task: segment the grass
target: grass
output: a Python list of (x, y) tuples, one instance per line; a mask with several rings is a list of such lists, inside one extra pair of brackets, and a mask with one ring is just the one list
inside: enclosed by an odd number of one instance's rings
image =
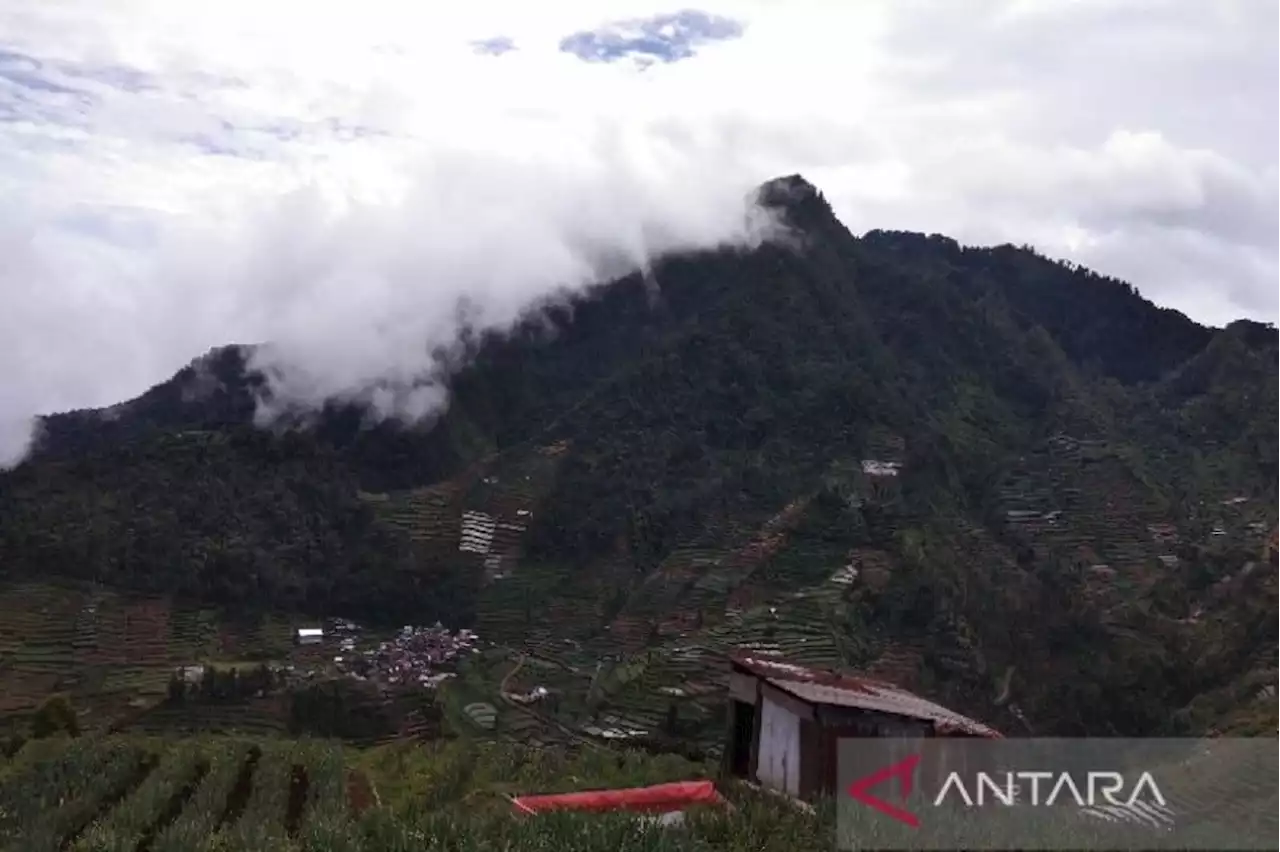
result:
[[(690, 812), (687, 827), (666, 830), (624, 814), (517, 816), (508, 796), (634, 786), (712, 776), (716, 768), (675, 757), (602, 749), (547, 749), (462, 739), (419, 745), (403, 742), (361, 751), (320, 740), (91, 736), (73, 740), (46, 740), (31, 743), (0, 771), (0, 849), (70, 849), (79, 852), (146, 849), (152, 852), (269, 850), (286, 852), (503, 849), (512, 850), (785, 850), (826, 849), (832, 838), (832, 825), (779, 799), (734, 786), (727, 789), (737, 807)], [(348, 798), (358, 790), (359, 806)]]

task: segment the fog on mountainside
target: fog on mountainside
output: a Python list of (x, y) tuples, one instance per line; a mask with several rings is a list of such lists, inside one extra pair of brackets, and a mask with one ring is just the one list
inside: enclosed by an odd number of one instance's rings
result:
[(826, 664), (870, 669), (908, 686), (921, 680), (950, 705), (996, 724), (1064, 734), (1186, 732), (1259, 723), (1253, 699), (1274, 660), (1274, 572), (1245, 570), (1265, 555), (1276, 512), (1276, 329), (1245, 321), (1215, 330), (1153, 305), (1127, 284), (1014, 247), (967, 248), (943, 236), (881, 231), (851, 236), (815, 188), (795, 177), (769, 183), (761, 197), (791, 228), (789, 240), (671, 253), (647, 270), (533, 310), (507, 332), (467, 331), (446, 380), (449, 404), (438, 417), (408, 424), (349, 400), (330, 401), (298, 428), (260, 428), (261, 401), (273, 392), (250, 347), (221, 348), (136, 399), (109, 409), (46, 417), (33, 456), (0, 479), (0, 569), (8, 579), (56, 576), (247, 612), (341, 613), (387, 623), (450, 621), (509, 645), (587, 643), (613, 655), (653, 648), (653, 666), (679, 666), (674, 644), (699, 635), (721, 649), (763, 642)]
[[(604, 161), (585, 173), (461, 153), (441, 157), (427, 174), (413, 177), (398, 202), (389, 206), (327, 199), (316, 189), (299, 190), (252, 210), (223, 232), (179, 220), (158, 232), (155, 259), (138, 269), (103, 259), (100, 269), (123, 298), (141, 300), (125, 327), (97, 328), (102, 358), (130, 366), (149, 353), (225, 344), (225, 335), (262, 344), (253, 350), (253, 367), (266, 377), (269, 390), (258, 415), (262, 423), (309, 416), (330, 401), (357, 401), (374, 415), (410, 422), (433, 415), (446, 403), (441, 376), (462, 353), (461, 337), (510, 326), (527, 307), (649, 267), (667, 253), (732, 245), (750, 248), (779, 235), (773, 219), (756, 203), (750, 181), (671, 163), (659, 174), (613, 161), (621, 152), (597, 152)], [(14, 354), (16, 372), (0, 395), (0, 467), (18, 461), (32, 437), (28, 417), (55, 412), (29, 410), (47, 361), (62, 370), (58, 357), (26, 348)], [(14, 240), (11, 269), (25, 292), (56, 276), (86, 277), (75, 265), (92, 259), (69, 257), (61, 265), (49, 263), (38, 240)], [(102, 398), (99, 389), (81, 387), (65, 398)], [(8, 343), (35, 346), (15, 327)], [(78, 375), (97, 375), (82, 362)]]

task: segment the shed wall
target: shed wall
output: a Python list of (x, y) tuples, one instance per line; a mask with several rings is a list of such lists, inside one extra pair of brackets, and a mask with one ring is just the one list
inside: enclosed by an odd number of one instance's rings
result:
[(800, 791), (801, 738), (799, 718), (784, 707), (766, 698), (761, 699), (761, 722), (756, 776), (761, 784), (798, 797)]

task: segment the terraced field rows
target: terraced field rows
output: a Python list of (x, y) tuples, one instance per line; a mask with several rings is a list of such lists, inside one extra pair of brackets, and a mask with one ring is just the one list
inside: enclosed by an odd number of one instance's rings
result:
[(241, 780), (245, 766), (251, 755), (250, 744), (231, 740), (219, 743), (211, 742), (207, 745), (208, 769), (187, 800), (180, 803), (177, 813), (164, 815), (168, 821), (160, 820), (153, 826), (156, 831), (152, 852), (186, 852), (195, 848), (220, 827), (228, 813), (228, 806), (234, 802), (233, 794)]
[(461, 508), (459, 502), (459, 488), (451, 482), (399, 494), (393, 496), (362, 494), (361, 497), (374, 506), (385, 521), (405, 531), (412, 541), (422, 543), (450, 542), (456, 547), (460, 528)]
[(285, 847), (288, 836), (286, 821), (293, 780), (293, 767), (291, 749), (287, 744), (269, 743), (263, 747), (261, 753), (243, 787), (247, 787), (247, 795), (234, 820), (229, 818), (216, 834), (206, 838), (199, 849), (242, 848), (267, 850)]
[(625, 619), (638, 619), (655, 624), (659, 618), (678, 609), (687, 591), (696, 579), (717, 563), (720, 553), (711, 547), (686, 546), (675, 549), (629, 598), (619, 617)]
[(100, 747), (94, 742), (79, 741), (52, 759), (35, 748), (30, 759), (20, 752), (18, 763), (0, 782), (0, 840), (4, 849), (18, 851), (57, 850), (76, 839), (84, 829), (142, 781), (153, 765), (154, 759), (142, 742), (113, 740)]
[(266, 736), (284, 733), (287, 727), (287, 714), (278, 697), (270, 696), (250, 700), (242, 704), (204, 704), (188, 702), (179, 706), (159, 705), (138, 716), (129, 723), (127, 731), (154, 734), (179, 733), (195, 734), (203, 732), (257, 736)]
[(90, 825), (71, 847), (74, 852), (91, 852), (95, 850), (134, 849), (146, 844), (185, 801), (208, 772), (208, 755), (199, 743), (187, 743), (179, 746), (156, 760), (158, 764), (133, 793)]
[(179, 662), (198, 661), (212, 658), (217, 653), (218, 620), (214, 613), (204, 610), (175, 607), (170, 614), (170, 647), (173, 658)]
[[(168, 731), (168, 724), (158, 724), (163, 708), (148, 721), (149, 712), (164, 698), (170, 676), (178, 666), (214, 662), (221, 667), (254, 665), (253, 660), (301, 661), (304, 655), (292, 642), (293, 621), (283, 618), (267, 619), (255, 624), (237, 624), (221, 619), (214, 612), (174, 607), (168, 600), (119, 594), (86, 584), (26, 584), (0, 584), (0, 720), (27, 716), (53, 693), (67, 692), (83, 729), (122, 729), (138, 724), (140, 730)], [(280, 715), (274, 711), (257, 714), (249, 707), (231, 728), (262, 734), (280, 729), (280, 724), (265, 717)], [(242, 712), (224, 707), (231, 717)], [(210, 725), (220, 721), (210, 716)]]
[(115, 696), (122, 705), (135, 698), (158, 697), (163, 694), (168, 674), (181, 658), (174, 655), (170, 645), (172, 631), (170, 605), (164, 600), (130, 598), (95, 590), (84, 602), (76, 620), (76, 648), (75, 661), (78, 671), (77, 694), (98, 697)]
[(22, 584), (5, 587), (0, 593), (0, 665), (3, 671), (4, 689), (0, 690), (0, 713), (29, 711), (51, 693), (72, 687), (78, 679), (75, 648), (77, 635), (76, 622), (85, 597), (79, 590), (50, 585)]
[(603, 621), (600, 616), (603, 606), (602, 595), (609, 594), (609, 590), (596, 583), (584, 582), (577, 578), (566, 575), (541, 609), (538, 619), (538, 627), (553, 627), (560, 646), (559, 653), (563, 653), (569, 643), (579, 643), (603, 632)]
[[(780, 653), (797, 662), (821, 666), (849, 665), (851, 652), (833, 623), (849, 581), (850, 554), (840, 544), (791, 533), (809, 509), (809, 501), (801, 498), (753, 531), (725, 527), (708, 529), (703, 537), (675, 550), (626, 602), (622, 612), (611, 621), (606, 637), (592, 637), (579, 649), (587, 659), (621, 658), (605, 666), (591, 729), (617, 733), (632, 729), (656, 732), (671, 725), (673, 711), (680, 723), (716, 720), (723, 690), (725, 654), (738, 650)], [(556, 648), (549, 634), (532, 627), (524, 635), (522, 645), (554, 659), (566, 655), (566, 648)], [(573, 615), (558, 610), (550, 615), (557, 627)], [(738, 590), (749, 587), (752, 592), (743, 596)]]
[(809, 502), (808, 497), (798, 499), (764, 521), (759, 528), (752, 528), (740, 518), (714, 520), (693, 540), (671, 552), (625, 604), (610, 626), (612, 636), (624, 650), (632, 651), (654, 639), (683, 637), (722, 620), (726, 609), (734, 608), (736, 592), (787, 546), (789, 532), (803, 514)]
[(16, 852), (118, 850), (161, 852), (189, 852), (200, 849), (273, 850), (300, 848), (299, 839), (330, 840), (351, 831), (347, 803), (347, 769), (341, 748), (319, 741), (264, 740), (255, 742), (207, 737), (191, 740), (112, 736), (104, 739), (86, 737), (66, 745), (28, 744), (0, 778), (0, 848)]
[(553, 592), (567, 582), (568, 575), (554, 569), (530, 568), (495, 582), (485, 588), (478, 605), (476, 631), (485, 639), (518, 646), (537, 625), (548, 625), (546, 603), (553, 598)]
[(318, 744), (305, 744), (295, 749), (295, 771), (294, 779), (304, 779), (305, 785), (295, 783), (292, 789), (291, 810), (286, 816), (286, 829), (292, 824), (292, 834), (304, 848), (317, 849), (342, 848), (341, 841), (353, 833), (347, 814), (353, 804), (348, 802), (348, 773), (341, 752)]
[(1010, 532), (1031, 542), (1039, 558), (1045, 558), (1052, 552), (1106, 564), (1121, 574), (1141, 570), (1148, 561), (1166, 548), (1154, 541), (1148, 527), (1167, 525), (1166, 512), (1116, 453), (1103, 442), (1077, 439), (1057, 434), (1013, 471), (1001, 488), (1002, 507)]
[(697, 590), (696, 585), (701, 579), (712, 575), (727, 551), (725, 542), (709, 543), (704, 540), (690, 542), (673, 550), (651, 574), (630, 594), (610, 625), (610, 634), (626, 648), (635, 648), (638, 640), (642, 646), (652, 638), (677, 635), (692, 628), (701, 614), (710, 609), (708, 595)]

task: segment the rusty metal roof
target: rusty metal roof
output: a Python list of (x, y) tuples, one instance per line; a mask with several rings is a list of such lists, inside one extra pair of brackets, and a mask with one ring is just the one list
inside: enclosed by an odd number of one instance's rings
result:
[(850, 707), (908, 717), (932, 722), (938, 733), (963, 733), (985, 737), (998, 738), (1002, 735), (990, 727), (884, 681), (802, 666), (776, 659), (741, 655), (733, 657), (734, 663), (798, 698), (809, 703)]

